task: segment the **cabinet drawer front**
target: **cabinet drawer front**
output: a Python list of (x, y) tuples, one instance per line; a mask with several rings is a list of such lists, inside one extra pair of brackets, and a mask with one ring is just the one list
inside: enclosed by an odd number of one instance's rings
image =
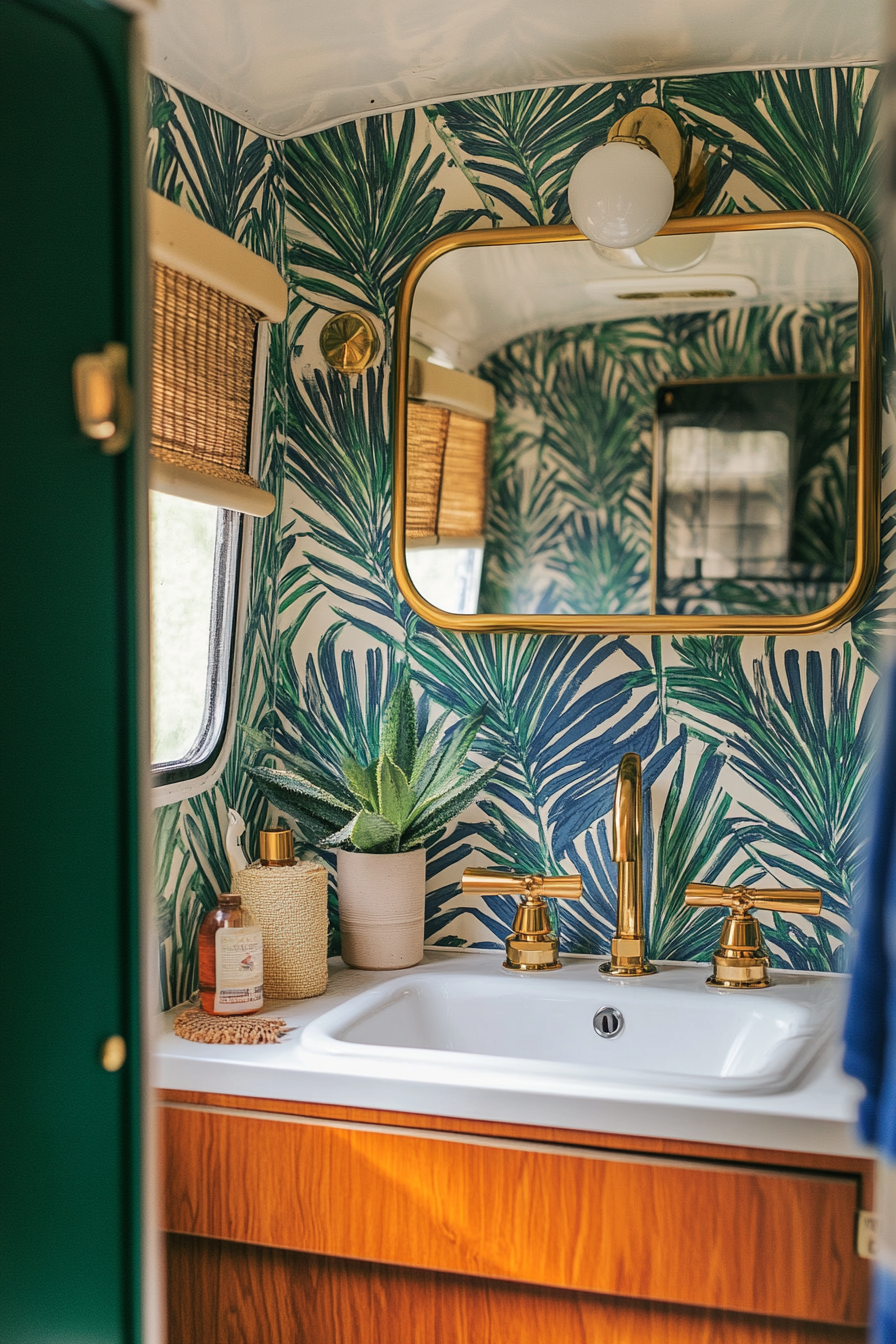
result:
[(358, 1124), (330, 1124), (298, 1117), (176, 1105), (162, 1107), (166, 1173), (166, 1230), (351, 1258), (655, 1300), (847, 1324), (865, 1322), (868, 1266), (853, 1254), (857, 1185), (854, 1177), (697, 1162)]

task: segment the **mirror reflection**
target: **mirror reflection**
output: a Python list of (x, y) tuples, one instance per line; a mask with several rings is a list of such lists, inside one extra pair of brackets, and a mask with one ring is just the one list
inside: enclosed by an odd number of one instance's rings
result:
[(837, 599), (853, 571), (855, 525), (855, 384), (857, 273), (851, 254), (839, 240), (818, 228), (765, 228), (718, 234), (658, 237), (638, 248), (615, 253), (586, 241), (511, 244), (455, 249), (436, 259), (422, 275), (413, 298), (409, 387), (406, 557), (411, 578), (423, 597), (446, 612), (497, 614), (797, 614), (816, 611)]

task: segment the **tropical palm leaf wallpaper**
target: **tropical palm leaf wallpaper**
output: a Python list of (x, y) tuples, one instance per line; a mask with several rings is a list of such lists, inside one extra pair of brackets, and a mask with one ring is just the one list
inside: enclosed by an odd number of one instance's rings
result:
[[(870, 781), (878, 640), (894, 623), (890, 568), (854, 627), (803, 639), (462, 636), (428, 627), (402, 602), (390, 569), (389, 357), (391, 313), (403, 268), (427, 241), (447, 231), (567, 220), (566, 188), (573, 165), (631, 105), (659, 101), (687, 124), (709, 155), (708, 213), (805, 208), (831, 209), (873, 230), (877, 72), (853, 69), (725, 74), (671, 80), (636, 80), (484, 97), (367, 119), (285, 143), (267, 141), (157, 81), (150, 80), (149, 185), (276, 262), (291, 285), (290, 313), (271, 341), (261, 477), (279, 501), (272, 518), (252, 524), (252, 574), (234, 748), (214, 789), (156, 814), (161, 1002), (182, 1001), (196, 985), (195, 936), (203, 914), (229, 879), (223, 844), (228, 804), (246, 816), (250, 839), (270, 814), (243, 771), (246, 764), (286, 764), (297, 751), (331, 768), (348, 747), (362, 760), (376, 752), (382, 708), (405, 663), (410, 666), (421, 725), (487, 708), (473, 756), (498, 766), (484, 795), (428, 847), (427, 939), (435, 947), (498, 949), (510, 923), (510, 902), (461, 898), (458, 873), (469, 861), (583, 873), (586, 900), (555, 912), (567, 951), (604, 954), (614, 921), (614, 876), (607, 823), (618, 760), (631, 749), (644, 758), (652, 952), (657, 957), (707, 959), (721, 915), (683, 907), (683, 887), (691, 879), (821, 885), (825, 912), (819, 920), (769, 918), (766, 935), (778, 965), (843, 969), (853, 894), (863, 863), (862, 812)], [(318, 352), (318, 332), (331, 313), (350, 307), (367, 311), (382, 334), (383, 358), (363, 375), (347, 379), (327, 368)], [(888, 560), (895, 544), (896, 495), (885, 492), (884, 549)], [(585, 574), (594, 535), (583, 522), (575, 539)], [(601, 546), (624, 548), (629, 540), (623, 528), (600, 538)], [(507, 480), (509, 497), (539, 484)], [(638, 562), (630, 565), (630, 584), (642, 582)], [(619, 465), (608, 450), (607, 482)]]
[[(855, 305), (813, 304), (689, 312), (536, 331), (520, 337), (488, 357), (477, 372), (495, 387), (498, 412), (492, 429), (489, 499), (480, 612), (650, 612), (651, 606), (653, 443), (657, 387), (685, 379), (854, 372)], [(803, 426), (793, 525), (802, 555), (823, 563), (845, 552), (849, 397), (848, 382), (838, 378), (839, 406), (822, 383), (812, 391), (812, 423)], [(778, 582), (748, 592), (747, 610), (779, 611), (818, 609), (836, 596), (807, 583)], [(721, 585), (707, 585), (700, 610), (717, 610)], [(723, 610), (736, 609), (735, 584), (728, 583)], [(827, 541), (829, 554), (817, 554)]]

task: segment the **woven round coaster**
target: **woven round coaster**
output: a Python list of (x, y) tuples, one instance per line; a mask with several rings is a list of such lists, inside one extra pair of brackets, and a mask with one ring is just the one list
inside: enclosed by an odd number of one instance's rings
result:
[(278, 1043), (280, 1039), (289, 1029), (282, 1018), (260, 1018), (249, 1015), (233, 1015), (221, 1016), (208, 1014), (200, 1007), (192, 1007), (175, 1019), (174, 1033), (185, 1040), (201, 1043), (216, 1044), (251, 1044)]

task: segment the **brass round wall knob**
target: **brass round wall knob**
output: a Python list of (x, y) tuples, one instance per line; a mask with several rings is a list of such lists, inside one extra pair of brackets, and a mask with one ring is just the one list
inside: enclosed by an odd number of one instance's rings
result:
[(361, 373), (372, 364), (379, 352), (380, 342), (375, 328), (368, 318), (358, 312), (345, 312), (333, 316), (323, 326), (320, 336), (320, 349), (327, 363), (341, 373), (348, 375)]

